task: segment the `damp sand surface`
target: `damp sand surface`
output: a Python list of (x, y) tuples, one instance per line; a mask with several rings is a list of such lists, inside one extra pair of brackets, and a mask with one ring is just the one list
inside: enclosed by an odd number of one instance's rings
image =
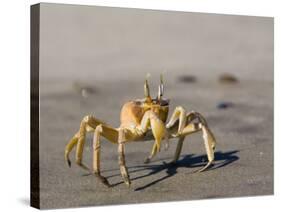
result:
[[(40, 92), (40, 208), (58, 208), (137, 203), (148, 203), (164, 201), (174, 201), (264, 195), (273, 195), (273, 18), (208, 15), (192, 13), (177, 13), (118, 9), (43, 4), (41, 15)], [(151, 95), (156, 96), (160, 73), (164, 72), (165, 90), (164, 98), (170, 98), (170, 115), (176, 106), (184, 106), (188, 111), (195, 110), (204, 115), (217, 140), (214, 165), (207, 171), (200, 173), (193, 173), (206, 164), (207, 160), (201, 132), (186, 137), (178, 163), (174, 166), (166, 165), (172, 160), (178, 139), (172, 139), (168, 151), (163, 150), (148, 164), (143, 164), (144, 158), (148, 156), (154, 141), (128, 143), (125, 147), (126, 161), (132, 184), (129, 189), (123, 182), (119, 172), (117, 146), (101, 138), (101, 173), (113, 185), (110, 189), (103, 185), (93, 176), (75, 164), (75, 151), (71, 152), (72, 168), (68, 167), (64, 161), (64, 149), (69, 140), (79, 129), (80, 122), (85, 115), (92, 114), (115, 128), (119, 126), (119, 116), (122, 105), (127, 101), (143, 97), (143, 84), (145, 76), (149, 71), (150, 75)], [(91, 168), (92, 160), (92, 134), (88, 134), (83, 155), (83, 162)], [(232, 74), (238, 80), (234, 83), (219, 81), (220, 74)], [(226, 102), (231, 107), (219, 107)]]

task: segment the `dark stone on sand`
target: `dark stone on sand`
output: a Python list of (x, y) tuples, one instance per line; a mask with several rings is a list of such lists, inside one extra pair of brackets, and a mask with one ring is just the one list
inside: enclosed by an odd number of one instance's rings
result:
[(197, 81), (196, 77), (192, 75), (182, 75), (178, 77), (178, 81), (182, 83), (193, 83)]
[(217, 108), (220, 109), (227, 109), (234, 106), (235, 105), (231, 102), (220, 102), (217, 104)]
[(236, 83), (238, 82), (238, 78), (233, 75), (228, 73), (223, 73), (225, 74), (221, 74), (219, 77), (219, 82), (222, 83), (229, 84)]

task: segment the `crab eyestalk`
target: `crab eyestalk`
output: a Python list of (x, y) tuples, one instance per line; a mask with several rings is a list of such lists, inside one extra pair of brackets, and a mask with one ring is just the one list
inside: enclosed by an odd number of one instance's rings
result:
[(160, 84), (158, 88), (158, 95), (157, 98), (159, 102), (161, 100), (164, 93), (163, 77), (163, 76), (161, 73), (160, 78)]
[(148, 78), (147, 80), (148, 76), (147, 76), (145, 81), (144, 88), (144, 93), (146, 101), (147, 102), (151, 102), (152, 100), (150, 95), (150, 91), (148, 83)]

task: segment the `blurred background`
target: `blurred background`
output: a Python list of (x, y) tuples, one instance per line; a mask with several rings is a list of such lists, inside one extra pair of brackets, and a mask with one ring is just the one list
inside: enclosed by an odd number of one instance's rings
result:
[[(273, 194), (273, 31), (274, 25), (273, 18), (178, 12), (51, 4), (42, 3), (40, 9), (40, 176), (41, 207), (46, 208), (71, 207), (94, 205), (149, 202), (227, 197)], [(129, 190), (122, 182), (117, 161), (117, 147), (102, 139), (102, 172), (115, 187), (108, 189), (98, 183), (94, 176), (89, 175), (74, 165), (70, 170), (63, 161), (64, 147), (78, 129), (80, 122), (85, 115), (92, 114), (116, 128), (119, 124), (119, 115), (122, 105), (127, 101), (143, 97), (143, 85), (146, 74), (150, 73), (149, 81), (152, 95), (156, 96), (160, 73), (164, 73), (165, 92), (164, 97), (171, 100), (171, 112), (178, 105), (201, 112), (206, 118), (218, 141), (215, 166), (209, 171), (198, 174), (191, 173), (206, 163), (205, 149), (200, 133), (187, 137), (178, 166), (170, 167), (164, 164), (173, 158), (176, 142), (172, 142), (169, 151), (162, 151), (150, 165), (144, 165), (143, 160), (149, 153), (153, 142), (135, 143), (126, 145), (126, 157), (133, 184)], [(91, 165), (91, 135), (89, 135), (84, 153), (85, 164)], [(74, 153), (72, 159), (74, 163)]]

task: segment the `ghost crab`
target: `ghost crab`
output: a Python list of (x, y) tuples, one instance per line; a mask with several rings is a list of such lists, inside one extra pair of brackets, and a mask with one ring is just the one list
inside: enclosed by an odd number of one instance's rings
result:
[(144, 163), (149, 163), (152, 158), (160, 151), (161, 141), (163, 140), (167, 141), (165, 146), (167, 149), (170, 138), (179, 138), (172, 163), (176, 163), (179, 158), (184, 140), (187, 135), (195, 132), (202, 131), (208, 162), (205, 166), (197, 172), (201, 172), (208, 168), (214, 160), (214, 152), (216, 141), (214, 135), (210, 130), (204, 117), (199, 113), (194, 111), (188, 112), (181, 106), (176, 107), (169, 121), (165, 124), (168, 116), (169, 108), (169, 100), (163, 98), (164, 88), (162, 75), (161, 74), (159, 88), (157, 97), (154, 99), (151, 98), (147, 77), (145, 81), (144, 88), (145, 98), (131, 101), (124, 104), (122, 108), (120, 117), (121, 123), (120, 127), (114, 128), (101, 121), (92, 115), (87, 115), (82, 119), (79, 130), (71, 139), (65, 148), (65, 160), (70, 168), (71, 164), (69, 157), (71, 151), (76, 145), (76, 164), (89, 171), (91, 170), (82, 163), (82, 157), (86, 134), (88, 132), (93, 132), (93, 172), (97, 178), (106, 186), (111, 186), (106, 178), (101, 175), (100, 168), (100, 136), (102, 136), (112, 143), (118, 145), (118, 157), (121, 175), (126, 185), (130, 185), (131, 183), (126, 165), (125, 158), (124, 147), (125, 143), (135, 141), (143, 141), (155, 139), (151, 153), (145, 160)]

